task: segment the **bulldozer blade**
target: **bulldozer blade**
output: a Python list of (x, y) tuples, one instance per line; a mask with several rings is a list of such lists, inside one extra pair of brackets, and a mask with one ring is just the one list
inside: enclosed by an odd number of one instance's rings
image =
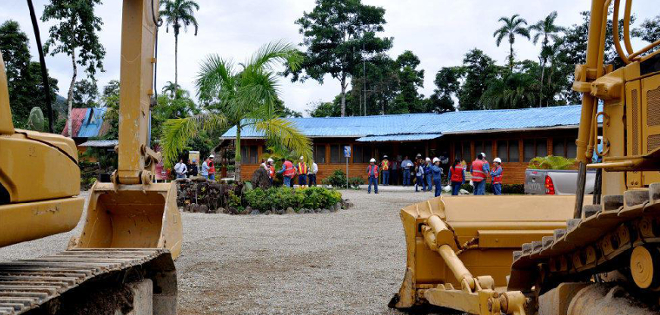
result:
[(71, 240), (69, 248), (163, 248), (169, 250), (173, 258), (180, 256), (182, 241), (182, 226), (181, 217), (176, 202), (176, 187), (174, 183), (155, 183), (148, 185), (115, 185), (111, 183), (102, 183), (96, 182), (92, 188), (83, 229), (81, 234)]
[[(513, 258), (514, 251), (520, 251), (523, 244), (541, 240), (545, 236), (552, 236), (555, 229), (566, 228), (566, 220), (573, 217), (574, 196), (460, 196), (456, 197), (438, 197), (402, 208), (400, 214), (405, 234), (407, 251), (407, 263), (404, 279), (399, 291), (389, 305), (398, 308), (409, 308), (428, 303), (419, 292), (440, 287), (461, 289), (462, 285), (436, 248), (429, 248), (429, 239), (424, 236), (424, 226), (432, 226), (433, 222), (428, 221), (430, 217), (440, 218), (453, 234), (453, 239), (448, 244), (455, 252), (462, 265), (476, 278), (489, 276), (493, 279), (496, 290), (505, 290)], [(439, 242), (434, 237), (430, 243)], [(452, 305), (436, 305), (444, 308)]]

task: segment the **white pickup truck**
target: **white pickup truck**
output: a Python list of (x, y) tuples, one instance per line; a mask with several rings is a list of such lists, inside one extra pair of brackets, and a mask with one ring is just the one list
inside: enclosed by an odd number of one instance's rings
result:
[[(553, 195), (566, 195), (575, 194), (577, 189), (577, 180), (578, 170), (561, 170), (539, 169), (527, 169), (525, 175), (524, 190), (525, 194), (540, 195), (546, 194)], [(588, 171), (586, 179), (585, 190), (585, 194), (592, 194), (594, 190), (596, 175), (596, 171)]]

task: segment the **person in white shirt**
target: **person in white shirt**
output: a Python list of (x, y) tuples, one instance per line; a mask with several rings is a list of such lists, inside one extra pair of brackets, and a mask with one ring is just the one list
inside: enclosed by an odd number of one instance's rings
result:
[(183, 159), (180, 159), (178, 163), (175, 165), (174, 169), (176, 174), (176, 178), (178, 179), (182, 178), (186, 178), (187, 172), (187, 167), (185, 163), (183, 163)]
[(313, 161), (312, 160), (311, 166), (308, 171), (308, 174), (309, 186), (316, 186), (317, 184), (316, 179), (318, 171), (318, 165)]

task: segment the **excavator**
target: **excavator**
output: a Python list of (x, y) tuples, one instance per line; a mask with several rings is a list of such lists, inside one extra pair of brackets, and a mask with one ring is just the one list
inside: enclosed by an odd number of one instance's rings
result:
[[(660, 165), (660, 59), (659, 40), (635, 52), (630, 35), (632, 0), (592, 0), (585, 65), (576, 65), (573, 90), (582, 93), (582, 110), (577, 141), (578, 191), (575, 196), (499, 196), (439, 197), (403, 208), (400, 213), (405, 235), (407, 264), (402, 285), (388, 306), (401, 309), (435, 306), (472, 314), (567, 315), (660, 314)], [(611, 9), (614, 45), (624, 66), (617, 69), (604, 63), (608, 18)], [(601, 171), (600, 192), (591, 197), (584, 197), (586, 169), (596, 169)], [(602, 163), (590, 163), (595, 150)], [(623, 7), (622, 28), (618, 17)]]
[(0, 54), (0, 247), (37, 239), (72, 230), (86, 213), (80, 234), (72, 238), (65, 251), (49, 256), (23, 260), (0, 262), (0, 314), (176, 314), (177, 296), (177, 280), (174, 261), (182, 251), (182, 222), (176, 203), (176, 188), (173, 183), (154, 183), (154, 167), (161, 157), (148, 146), (151, 101), (154, 94), (155, 44), (157, 33), (158, 0), (124, 0), (122, 13), (119, 128), (118, 165), (109, 182), (97, 182), (93, 185), (85, 211), (85, 199), (80, 196), (80, 173), (76, 146), (72, 139), (60, 135), (17, 129), (13, 126), (4, 63)]

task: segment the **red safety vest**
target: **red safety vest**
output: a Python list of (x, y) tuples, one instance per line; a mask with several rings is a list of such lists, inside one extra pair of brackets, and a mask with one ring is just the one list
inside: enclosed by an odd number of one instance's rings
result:
[(302, 162), (303, 163), (298, 163), (298, 170), (299, 174), (304, 175), (305, 175), (309, 172), (308, 171), (306, 163)]
[(378, 178), (379, 173), (377, 165), (369, 165), (367, 170), (368, 176), (372, 176), (372, 175), (376, 178)]
[(296, 176), (295, 175), (295, 169), (291, 161), (285, 161), (283, 164), (285, 171), (283, 172), (283, 176), (290, 177)]
[(267, 167), (270, 169), (268, 169), (269, 171), (269, 176), (270, 178), (274, 178), (275, 172), (275, 170), (274, 166), (270, 165), (272, 166)]
[[(493, 184), (502, 184), (502, 174), (504, 173), (500, 173), (500, 175), (496, 176), (493, 177)], [(493, 171), (497, 171), (503, 168), (500, 167), (502, 166), (499, 166)]]
[(387, 160), (383, 160), (381, 164), (382, 164), (382, 170), (385, 171), (389, 170), (389, 161)]
[(452, 175), (451, 177), (451, 181), (454, 182), (462, 182), (463, 180), (463, 169), (462, 165), (457, 165), (459, 166), (453, 166), (451, 170)]
[(215, 172), (215, 167), (213, 162), (211, 159), (208, 164), (209, 168), (208, 173), (210, 174), (214, 174)]
[(480, 160), (476, 160), (472, 162), (472, 181), (476, 182), (480, 182), (486, 179), (486, 175), (483, 170), (484, 168), (484, 162)]

